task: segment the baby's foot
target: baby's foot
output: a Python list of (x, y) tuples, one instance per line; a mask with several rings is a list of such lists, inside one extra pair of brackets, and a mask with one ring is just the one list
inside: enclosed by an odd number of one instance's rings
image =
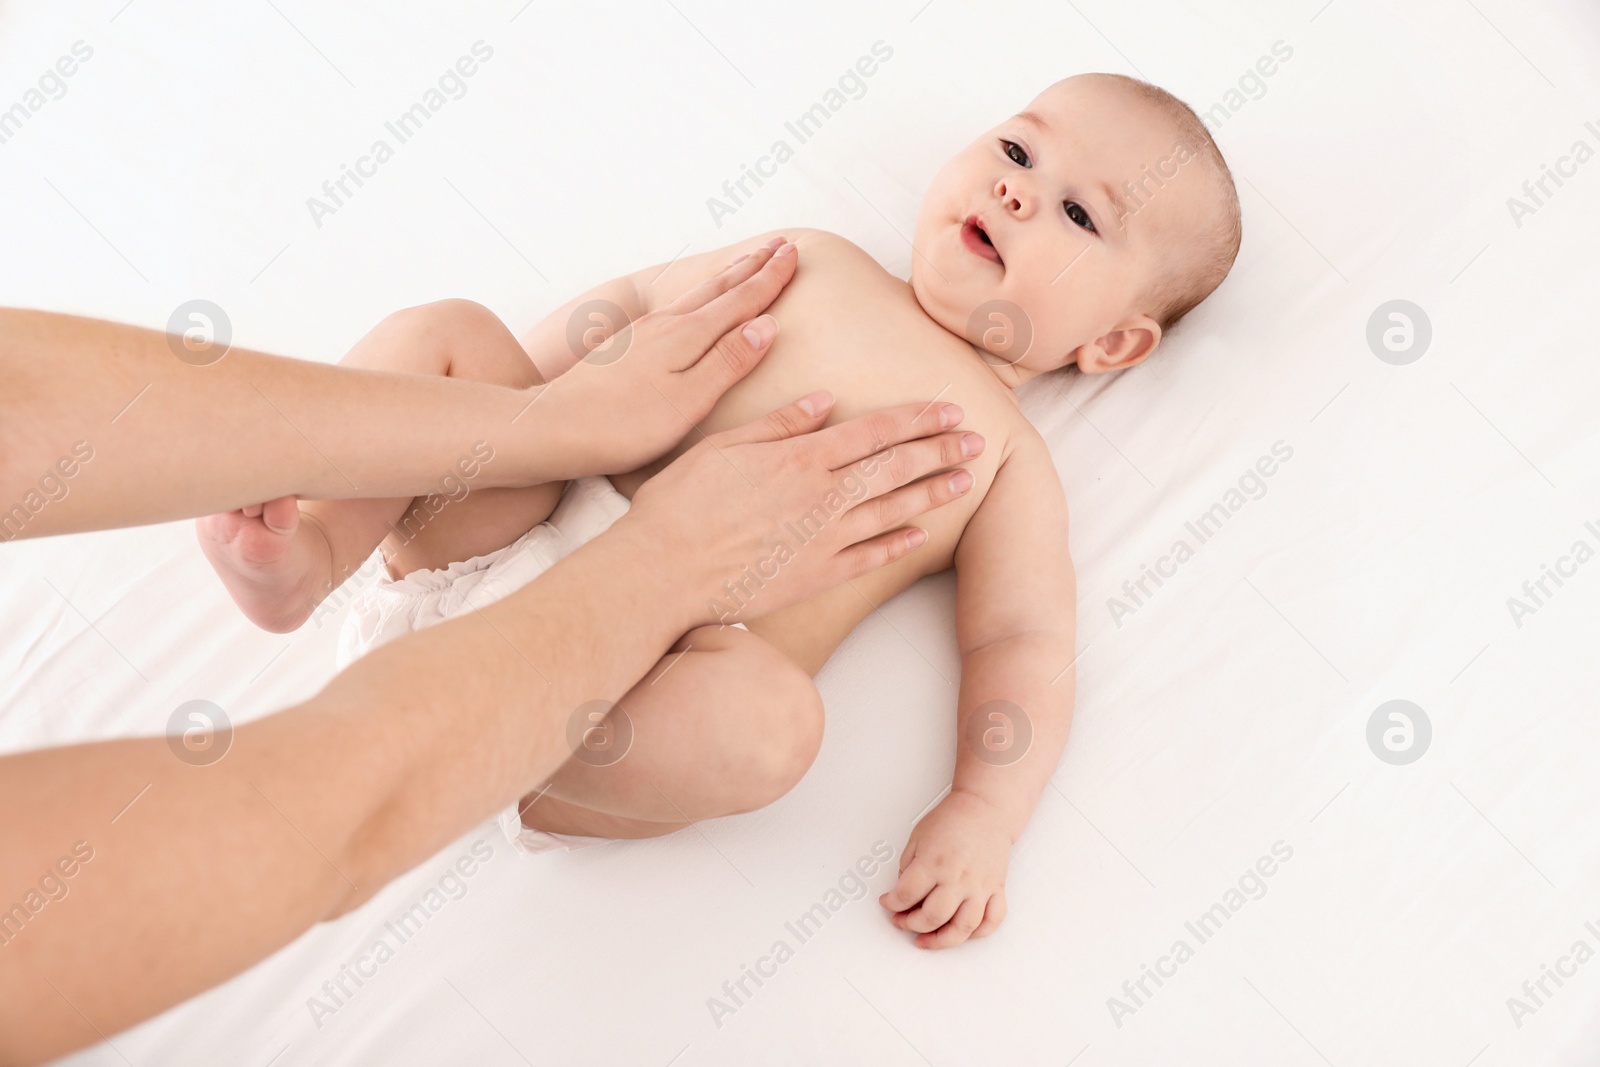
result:
[(271, 632), (289, 632), (299, 627), (314, 609), (313, 594), (316, 546), (307, 542), (321, 538), (314, 525), (302, 530), (297, 498), (290, 496), (197, 520), (197, 536), (203, 552), (242, 612), (255, 624)]

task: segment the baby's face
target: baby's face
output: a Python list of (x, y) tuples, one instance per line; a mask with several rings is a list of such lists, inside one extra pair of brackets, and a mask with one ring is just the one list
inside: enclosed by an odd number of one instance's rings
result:
[[(1193, 146), (1178, 148), (1179, 128), (1154, 106), (1115, 85), (1091, 76), (1069, 79), (1048, 88), (1025, 111), (996, 127), (951, 159), (937, 175), (919, 206), (911, 284), (923, 309), (940, 324), (990, 353), (990, 364), (1011, 364), (1026, 377), (1078, 361), (1085, 371), (1108, 369), (1099, 339), (1110, 338), (1111, 347), (1141, 341), (1132, 331), (1154, 330), (1147, 347), (1159, 340), (1160, 328), (1146, 314), (1164, 246), (1184, 238), (1182, 219), (1209, 209)], [(1174, 175), (1158, 188), (1148, 174)]]

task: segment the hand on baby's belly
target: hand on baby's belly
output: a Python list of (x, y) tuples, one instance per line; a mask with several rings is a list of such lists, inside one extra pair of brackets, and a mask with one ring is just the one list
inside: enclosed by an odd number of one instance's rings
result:
[[(955, 402), (967, 413), (961, 429), (979, 432), (987, 444), (981, 455), (963, 464), (974, 476), (974, 488), (962, 499), (916, 519), (930, 540), (905, 559), (781, 612), (755, 617), (748, 627), (812, 673), (866, 615), (919, 578), (949, 568), (963, 530), (987, 491), (1015, 433), (1026, 426), (1013, 395), (965, 341), (952, 335), (924, 314), (906, 286), (848, 243), (832, 239), (814, 248), (802, 243), (802, 270), (770, 310), (780, 323), (780, 334), (762, 363), (724, 395), (706, 419), (667, 456), (651, 466), (611, 477), (619, 492), (631, 499), (641, 484), (705, 435), (743, 426), (820, 387), (832, 391), (837, 401), (829, 425), (902, 403)], [(751, 580), (747, 561), (728, 561), (730, 588), (750, 587), (748, 614), (760, 612), (759, 587)], [(851, 471), (840, 471), (841, 498), (860, 500), (860, 490), (849, 491)], [(800, 517), (775, 523), (775, 544)]]

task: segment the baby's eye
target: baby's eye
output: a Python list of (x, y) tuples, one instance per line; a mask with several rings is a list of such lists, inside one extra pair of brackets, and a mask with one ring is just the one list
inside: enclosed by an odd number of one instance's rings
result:
[(1093, 233), (1097, 232), (1096, 227), (1084, 208), (1074, 201), (1064, 201), (1064, 207), (1068, 218), (1075, 224)]
[(1026, 151), (1019, 144), (1002, 139), (1001, 143), (1007, 156), (1015, 163), (1025, 168), (1030, 166), (1030, 161)]

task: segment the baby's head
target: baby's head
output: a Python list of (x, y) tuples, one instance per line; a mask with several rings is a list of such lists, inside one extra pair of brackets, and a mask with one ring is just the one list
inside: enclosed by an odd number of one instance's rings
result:
[(1149, 356), (1169, 328), (1215, 289), (1232, 267), (1240, 242), (1240, 211), (1231, 174), (1214, 142), (1196, 115), (1182, 102), (1155, 86), (1116, 74), (1085, 74), (1053, 84), (1020, 113), (984, 135), (949, 161), (935, 178), (918, 209), (912, 277), (913, 292), (928, 315), (986, 352), (1003, 377), (1017, 381), (1073, 363), (1089, 374), (1131, 366)]

